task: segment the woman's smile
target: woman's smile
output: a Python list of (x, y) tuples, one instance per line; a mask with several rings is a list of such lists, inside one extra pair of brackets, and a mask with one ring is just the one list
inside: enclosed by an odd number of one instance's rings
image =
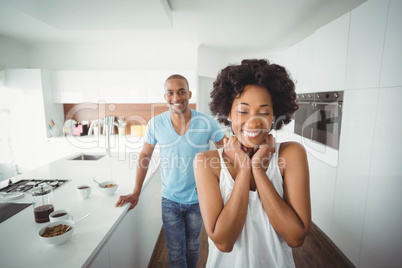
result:
[(258, 137), (264, 132), (261, 130), (241, 130), (241, 131), (246, 138), (253, 139)]

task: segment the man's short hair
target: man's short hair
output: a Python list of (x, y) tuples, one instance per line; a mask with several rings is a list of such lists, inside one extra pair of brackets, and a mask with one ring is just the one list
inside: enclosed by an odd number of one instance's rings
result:
[(187, 79), (183, 76), (179, 74), (174, 74), (170, 76), (166, 79), (165, 83), (165, 85), (167, 81), (173, 79), (181, 79), (185, 81), (187, 85), (187, 86), (189, 90), (189, 84)]

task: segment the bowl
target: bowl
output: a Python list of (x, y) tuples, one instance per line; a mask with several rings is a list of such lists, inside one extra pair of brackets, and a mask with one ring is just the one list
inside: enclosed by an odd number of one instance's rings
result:
[[(55, 246), (59, 245), (67, 241), (72, 235), (75, 228), (75, 224), (74, 221), (70, 220), (59, 220), (48, 224), (43, 227), (39, 230), (38, 234), (41, 240), (50, 245)], [(61, 224), (62, 225), (66, 225), (73, 228), (63, 234), (51, 237), (44, 237), (42, 236), (46, 229), (46, 228), (50, 228), (56, 226)]]
[[(98, 184), (98, 189), (103, 193), (106, 195), (113, 195), (117, 189), (119, 184), (115, 181), (105, 181), (103, 182)], [(116, 186), (111, 187), (107, 187), (105, 186), (109, 185), (112, 184)]]

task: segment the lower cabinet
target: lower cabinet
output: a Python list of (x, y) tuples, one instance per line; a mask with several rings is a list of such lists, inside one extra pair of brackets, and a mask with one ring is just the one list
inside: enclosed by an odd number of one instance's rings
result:
[(161, 179), (160, 170), (158, 169), (149, 181), (147, 185), (144, 185), (139, 202), (135, 208), (127, 213), (98, 253), (89, 266), (95, 268), (102, 267), (147, 267), (160, 232), (162, 226), (161, 207)]
[(89, 267), (98, 268), (110, 268), (110, 260), (109, 251), (108, 242), (106, 242), (96, 256), (89, 266)]

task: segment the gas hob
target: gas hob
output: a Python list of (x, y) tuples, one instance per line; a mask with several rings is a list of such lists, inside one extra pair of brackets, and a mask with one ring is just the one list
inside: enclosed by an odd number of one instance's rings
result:
[(70, 180), (60, 180), (56, 179), (52, 180), (48, 179), (49, 180), (33, 179), (25, 179), (10, 184), (4, 188), (0, 189), (0, 192), (10, 193), (13, 192), (28, 192), (35, 187), (43, 185), (49, 185), (53, 187), (53, 191), (59, 187)]

